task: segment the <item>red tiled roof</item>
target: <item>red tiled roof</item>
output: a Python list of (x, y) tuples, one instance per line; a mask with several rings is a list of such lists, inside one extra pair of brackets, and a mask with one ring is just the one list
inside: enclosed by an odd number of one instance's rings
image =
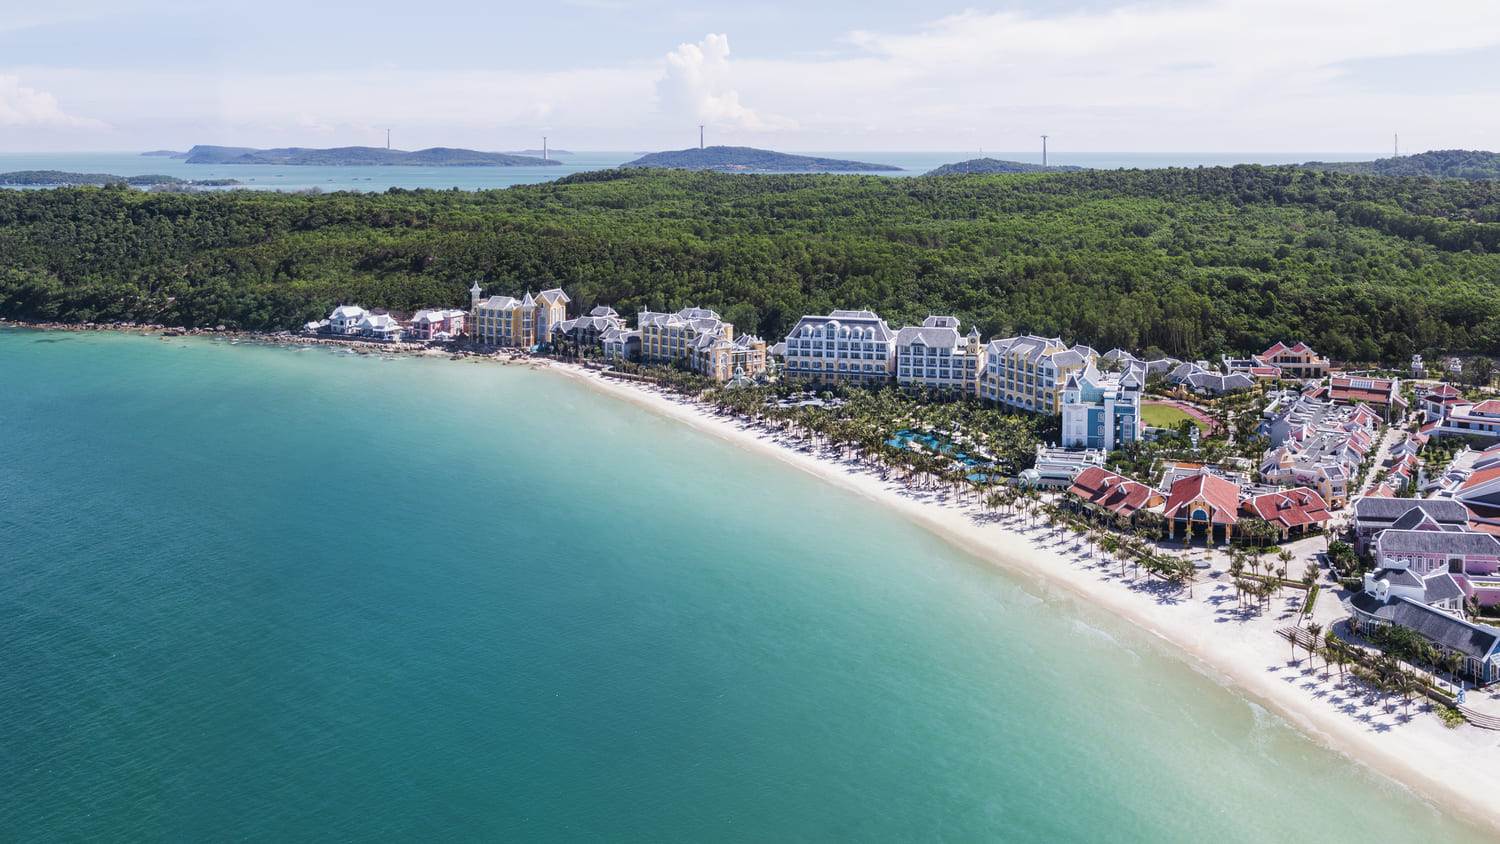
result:
[[(1363, 401), (1370, 404), (1383, 405), (1392, 403), (1392, 381), (1385, 379), (1360, 379), (1336, 376), (1330, 379), (1329, 398), (1334, 401), (1352, 402)], [(1354, 381), (1369, 383), (1370, 387), (1355, 386)]]
[(1475, 472), (1459, 486), (1461, 490), (1471, 489), (1494, 480), (1500, 477), (1500, 466), (1494, 466)]
[(1500, 414), (1500, 400), (1494, 399), (1489, 399), (1476, 405), (1471, 409), (1470, 413), (1489, 414)]
[(1443, 383), (1429, 390), (1426, 394), (1426, 398), (1456, 398), (1460, 397), (1459, 391), (1449, 384)]
[(1152, 499), (1159, 495), (1154, 490), (1146, 485), (1099, 467), (1091, 466), (1081, 471), (1068, 491), (1081, 499), (1114, 513), (1128, 516), (1149, 505)]
[[(1177, 511), (1200, 499), (1208, 505), (1210, 520), (1216, 524), (1231, 524), (1236, 521), (1239, 501), (1239, 488), (1227, 479), (1208, 473), (1201, 473), (1180, 479), (1172, 484), (1164, 512), (1168, 519), (1176, 518)], [(1190, 515), (1184, 512), (1183, 517)]]
[(1269, 493), (1247, 499), (1240, 506), (1244, 513), (1288, 528), (1326, 522), (1331, 518), (1325, 502), (1316, 491), (1305, 487), (1299, 487), (1288, 490)]
[(1383, 482), (1369, 492), (1365, 497), (1376, 498), (1397, 498), (1395, 489)]

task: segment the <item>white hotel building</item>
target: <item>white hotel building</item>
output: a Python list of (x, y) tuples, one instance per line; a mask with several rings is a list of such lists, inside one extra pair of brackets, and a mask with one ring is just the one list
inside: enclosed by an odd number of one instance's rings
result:
[(966, 337), (959, 332), (959, 319), (951, 316), (928, 316), (921, 326), (902, 327), (896, 334), (896, 379), (900, 385), (924, 387), (942, 391), (976, 395), (979, 373), (984, 365), (984, 348), (977, 329), (971, 329)]
[(804, 316), (785, 338), (785, 378), (829, 384), (843, 383), (870, 384), (888, 381), (894, 373), (896, 336), (884, 320), (870, 310), (836, 310), (825, 316)]

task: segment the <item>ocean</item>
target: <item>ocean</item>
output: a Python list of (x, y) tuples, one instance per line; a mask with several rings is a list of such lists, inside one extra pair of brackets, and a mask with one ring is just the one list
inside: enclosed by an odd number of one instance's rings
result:
[[(195, 180), (233, 178), (245, 188), (296, 191), (316, 189), (326, 191), (383, 191), (391, 187), (478, 190), (544, 182), (574, 173), (614, 167), (639, 157), (643, 152), (615, 151), (581, 152), (556, 156), (562, 165), (530, 167), (283, 166), (258, 165), (200, 165), (163, 157), (147, 157), (131, 152), (107, 153), (0, 153), (0, 172), (31, 170), (54, 170), (127, 176), (160, 174)], [(1052, 151), (1048, 163), (1112, 169), (1181, 166), (1218, 166), (1242, 163), (1283, 164), (1320, 160), (1370, 160), (1378, 155), (1343, 153), (1075, 153)], [(1040, 152), (813, 152), (808, 154), (898, 166), (901, 171), (875, 171), (871, 175), (898, 177), (918, 176), (944, 164), (983, 156), (1039, 164)]]
[(1051, 841), (1485, 840), (1482, 834), (1308, 738), (1186, 663), (1160, 642), (1077, 599), (974, 560), (875, 503), (554, 374), (522, 367), (230, 344), (222, 340), (0, 330), (0, 813), (6, 840), (194, 840)]

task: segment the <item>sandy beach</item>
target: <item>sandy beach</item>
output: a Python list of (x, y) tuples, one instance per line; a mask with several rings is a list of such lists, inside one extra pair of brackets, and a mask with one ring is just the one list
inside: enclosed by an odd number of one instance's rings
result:
[[(1495, 757), (1500, 734), (1467, 725), (1450, 730), (1433, 714), (1418, 711), (1419, 701), (1414, 701), (1408, 719), (1398, 698), (1388, 702), (1353, 683), (1341, 684), (1336, 668), (1325, 680), (1321, 659), (1313, 670), (1304, 651), (1292, 655), (1291, 645), (1274, 631), (1292, 624), (1302, 592), (1289, 589), (1260, 613), (1241, 612), (1225, 571), (1202, 571), (1191, 596), (1131, 571), (1080, 545), (1071, 535), (1054, 536), (1041, 522), (1029, 527), (1024, 517), (986, 511), (932, 490), (912, 490), (855, 461), (819, 454), (751, 424), (723, 417), (708, 409), (648, 385), (609, 379), (580, 366), (553, 362), (549, 370), (807, 472), (890, 508), (978, 559), (1062, 589), (1079, 600), (1111, 611), (1170, 643), (1188, 662), (1288, 720), (1319, 742), (1390, 777), (1449, 811), (1500, 832), (1500, 807), (1471, 796), (1500, 791), (1500, 766)], [(1331, 589), (1325, 591), (1314, 606), (1314, 618), (1326, 626), (1346, 615)]]

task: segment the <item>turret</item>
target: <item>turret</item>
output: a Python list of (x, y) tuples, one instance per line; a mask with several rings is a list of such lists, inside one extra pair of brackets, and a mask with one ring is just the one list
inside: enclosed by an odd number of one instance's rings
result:
[(476, 309), (482, 295), (482, 290), (477, 281), (475, 281), (469, 291), (471, 295), (471, 310)]

